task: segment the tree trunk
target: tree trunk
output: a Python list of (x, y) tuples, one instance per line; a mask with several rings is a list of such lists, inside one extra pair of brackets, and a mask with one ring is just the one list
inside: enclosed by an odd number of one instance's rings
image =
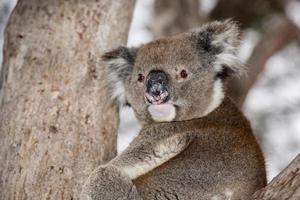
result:
[(299, 200), (300, 198), (300, 153), (291, 163), (291, 164), (276, 177), (264, 188), (261, 190), (255, 193), (253, 197), (254, 200)]
[(83, 183), (91, 171), (98, 165), (110, 159), (116, 155), (116, 137), (118, 121), (118, 114), (117, 107), (111, 102), (103, 68), (99, 59), (100, 54), (105, 50), (126, 43), (127, 36), (135, 0), (124, 1), (96, 0), (50, 0), (46, 1), (36, 0), (20, 0), (12, 14), (6, 32), (4, 51), (4, 61), (0, 79), (0, 199), (6, 200), (11, 199), (77, 199)]
[(199, 0), (156, 0), (154, 6), (154, 21), (152, 29), (154, 36), (154, 38), (158, 38), (164, 36), (168, 36), (176, 34), (201, 25), (204, 19), (199, 15)]

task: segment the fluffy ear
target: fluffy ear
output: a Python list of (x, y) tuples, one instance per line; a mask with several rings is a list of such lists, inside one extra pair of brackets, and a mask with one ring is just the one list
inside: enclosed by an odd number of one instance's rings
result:
[(240, 44), (240, 32), (238, 27), (236, 23), (231, 20), (224, 21), (216, 21), (208, 24), (192, 32), (191, 37), (193, 46), (198, 50), (204, 59), (209, 65), (213, 66), (218, 78), (225, 78), (232, 74), (241, 73), (243, 65), (237, 55), (238, 53), (238, 48)]
[(112, 96), (113, 100), (116, 100), (121, 105), (126, 105), (127, 103), (125, 96), (125, 89), (124, 85), (126, 80), (131, 73), (132, 71), (135, 60), (137, 49), (135, 48), (129, 48), (121, 46), (121, 47), (105, 53), (102, 56), (102, 60), (106, 62), (108, 70), (108, 74), (109, 84), (111, 85), (112, 91)]

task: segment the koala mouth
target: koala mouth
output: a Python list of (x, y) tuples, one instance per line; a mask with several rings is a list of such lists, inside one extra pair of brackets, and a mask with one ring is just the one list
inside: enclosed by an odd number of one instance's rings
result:
[(150, 103), (149, 108), (148, 106), (148, 111), (150, 114), (153, 120), (159, 122), (164, 122), (171, 121), (175, 118), (176, 114), (176, 110), (175, 105), (174, 105), (170, 102), (169, 101), (169, 96), (167, 91), (164, 92), (158, 95), (153, 96), (147, 93), (145, 94), (145, 98), (148, 103)]
[(159, 105), (165, 103), (169, 100), (169, 95), (167, 91), (163, 91), (165, 92), (160, 93), (157, 95), (151, 95), (147, 93), (145, 94), (145, 98), (147, 102), (153, 105)]

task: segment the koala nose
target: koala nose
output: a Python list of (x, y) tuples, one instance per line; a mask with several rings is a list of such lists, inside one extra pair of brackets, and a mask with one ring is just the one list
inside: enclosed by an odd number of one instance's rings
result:
[(151, 103), (158, 104), (166, 102), (168, 99), (169, 94), (168, 93), (168, 78), (166, 73), (162, 71), (158, 70), (153, 70), (155, 71), (151, 71), (147, 77), (146, 87), (147, 87), (146, 91), (146, 95), (145, 95), (148, 102)]

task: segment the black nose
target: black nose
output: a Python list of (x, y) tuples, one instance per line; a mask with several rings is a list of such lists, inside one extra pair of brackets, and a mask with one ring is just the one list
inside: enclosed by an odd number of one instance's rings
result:
[[(151, 95), (150, 101), (157, 101), (161, 102), (162, 101), (166, 101), (168, 97), (168, 77), (166, 73), (162, 71), (158, 70), (153, 70), (148, 74), (147, 79), (146, 85), (147, 89), (146, 88), (147, 96), (150, 97)], [(149, 97), (148, 100), (149, 102)]]

